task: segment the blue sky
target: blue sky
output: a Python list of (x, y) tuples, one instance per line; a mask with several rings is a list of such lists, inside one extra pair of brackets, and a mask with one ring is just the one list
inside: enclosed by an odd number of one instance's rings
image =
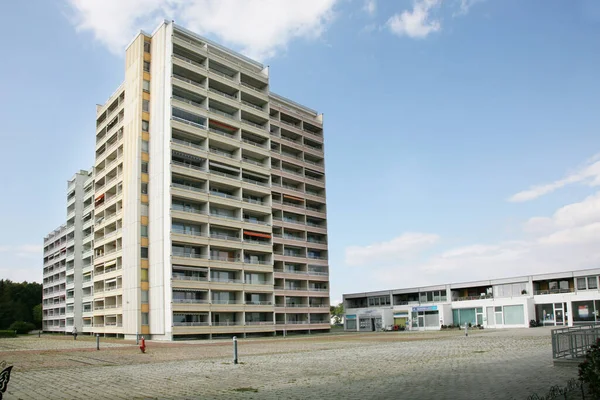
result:
[(270, 65), (271, 90), (325, 113), (327, 183), (332, 301), (341, 299), (342, 293), (583, 268), (600, 267), (600, 156), (600, 3), (593, 0), (418, 0), (414, 1), (352, 0), (261, 1), (171, 0), (32, 0), (25, 2), (1, 2), (0, 14), (7, 16), (0, 28), (5, 56), (0, 64), (0, 179), (0, 278), (41, 281), (42, 237), (65, 220), (66, 182), (78, 169), (92, 166), (95, 103), (103, 103), (123, 79), (123, 47), (138, 29), (150, 31), (165, 17)]

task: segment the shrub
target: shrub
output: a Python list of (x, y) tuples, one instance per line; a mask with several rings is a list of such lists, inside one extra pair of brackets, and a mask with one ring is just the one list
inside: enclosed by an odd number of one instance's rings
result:
[(18, 334), (26, 334), (30, 331), (34, 330), (35, 329), (35, 325), (29, 322), (20, 321), (16, 321), (10, 325), (9, 330), (17, 331)]
[[(584, 361), (579, 364), (579, 379), (583, 382), (588, 384), (589, 390), (593, 396), (600, 396), (600, 339), (597, 339), (596, 344), (592, 345), (586, 354)], [(597, 398), (599, 397), (592, 397)]]
[(12, 338), (16, 337), (15, 331), (13, 330), (0, 330), (0, 338)]
[(538, 325), (537, 321), (533, 319), (531, 321), (530, 319), (529, 326), (530, 327), (537, 327)]

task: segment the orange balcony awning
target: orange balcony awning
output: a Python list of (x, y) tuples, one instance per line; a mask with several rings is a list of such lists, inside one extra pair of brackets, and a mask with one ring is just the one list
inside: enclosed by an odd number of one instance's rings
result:
[(105, 195), (106, 194), (103, 194), (99, 195), (97, 198), (96, 196), (95, 202), (97, 202), (104, 199)]
[(262, 233), (257, 232), (249, 231), (244, 230), (244, 235), (271, 239), (271, 235), (270, 234)]
[(292, 196), (285, 194), (284, 193), (283, 197), (286, 198), (298, 201), (304, 201), (304, 199), (298, 197)]
[(214, 120), (212, 119), (210, 119), (210, 124), (213, 124), (236, 132), (237, 128), (231, 126)]

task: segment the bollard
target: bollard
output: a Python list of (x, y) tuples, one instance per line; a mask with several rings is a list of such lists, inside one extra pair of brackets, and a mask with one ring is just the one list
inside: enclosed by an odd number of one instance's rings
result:
[(38, 331), (38, 338), (42, 337), (41, 336), (41, 331)]
[(238, 364), (238, 347), (237, 338), (235, 335), (233, 338), (233, 362), (234, 364)]
[(469, 324), (465, 323), (465, 336), (469, 337), (468, 336), (468, 325)]
[(99, 349), (100, 338), (99, 334), (96, 334), (96, 347), (98, 351)]
[(139, 334), (140, 333), (136, 332), (136, 345), (139, 345)]

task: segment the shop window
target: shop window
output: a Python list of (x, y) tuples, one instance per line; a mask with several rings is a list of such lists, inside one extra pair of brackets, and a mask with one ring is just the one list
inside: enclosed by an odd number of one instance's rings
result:
[(524, 309), (523, 305), (514, 305), (510, 306), (504, 306), (504, 325), (521, 325), (525, 323), (524, 314)]

